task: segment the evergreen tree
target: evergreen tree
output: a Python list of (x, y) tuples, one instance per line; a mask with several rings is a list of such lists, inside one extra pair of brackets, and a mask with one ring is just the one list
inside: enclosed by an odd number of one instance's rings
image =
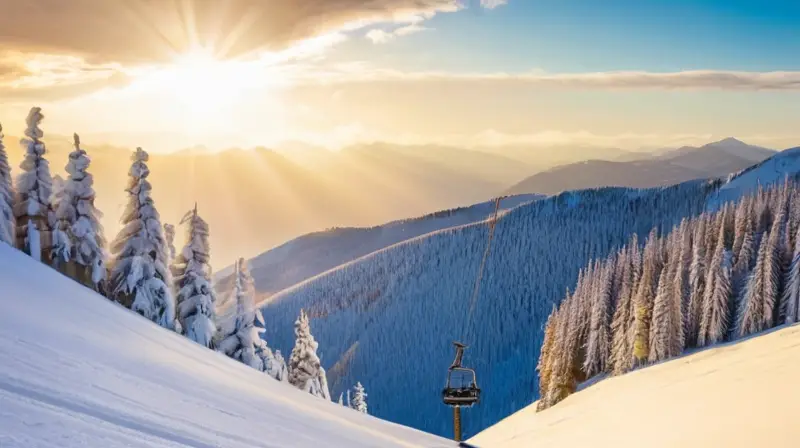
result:
[(630, 252), (637, 249), (628, 247), (620, 253), (620, 259), (622, 263), (620, 274), (621, 280), (619, 292), (619, 298), (614, 313), (611, 326), (612, 338), (611, 358), (610, 361), (613, 374), (618, 375), (625, 373), (631, 366), (631, 349), (628, 338), (633, 286), (633, 278), (634, 274)]
[(685, 335), (687, 347), (693, 347), (697, 345), (702, 311), (702, 304), (706, 286), (705, 282), (706, 274), (705, 251), (706, 251), (705, 240), (707, 217), (702, 216), (698, 219), (693, 238), (693, 248), (692, 261), (689, 273), (689, 301), (684, 322), (685, 322)]
[(539, 401), (537, 405), (537, 410), (543, 410), (546, 406), (546, 398), (550, 385), (550, 381), (552, 373), (553, 353), (555, 341), (555, 334), (557, 323), (557, 310), (555, 305), (546, 323), (544, 333), (544, 338), (537, 365), (537, 370), (539, 373)]
[(174, 242), (175, 238), (175, 226), (168, 223), (163, 224), (165, 238), (167, 246), (170, 265), (171, 266), (177, 256), (176, 249)]
[(284, 382), (288, 382), (288, 369), (284, 358), (281, 353), (281, 351), (276, 349), (272, 358), (265, 361), (265, 373), (279, 381)]
[(781, 252), (781, 242), (783, 235), (783, 225), (785, 221), (785, 214), (781, 209), (776, 215), (771, 227), (767, 241), (768, 245), (766, 254), (765, 265), (766, 274), (764, 278), (765, 285), (763, 303), (762, 319), (764, 320), (762, 326), (764, 329), (771, 328), (777, 321), (781, 295), (781, 280), (785, 270), (783, 267), (783, 258)]
[(13, 210), (14, 206), (14, 189), (12, 183), (11, 169), (9, 163), (3, 140), (4, 136), (1, 123), (0, 126), (0, 241), (13, 246), (16, 243), (15, 232), (16, 223)]
[(209, 230), (208, 224), (199, 216), (196, 205), (194, 209), (190, 211), (182, 218), (181, 224), (187, 224), (187, 239), (182, 251), (174, 261), (173, 272), (175, 276), (176, 299), (178, 319), (185, 335), (190, 339), (207, 347), (212, 347), (216, 328), (215, 323), (215, 309), (216, 295), (212, 286), (210, 259)]
[(611, 304), (611, 296), (613, 259), (609, 259), (603, 267), (595, 270), (598, 279), (592, 292), (590, 326), (586, 348), (586, 357), (583, 364), (583, 369), (587, 378), (603, 372), (607, 371), (607, 365), (610, 354), (611, 341), (610, 336), (609, 319)]
[(46, 152), (45, 144), (41, 140), (43, 133), (39, 126), (44, 117), (39, 107), (34, 107), (30, 111), (26, 121), (25, 137), (22, 141), (26, 148), (24, 159), (20, 165), (21, 171), (17, 178), (15, 207), (14, 212), (17, 226), (16, 231), (16, 241), (17, 247), (37, 260), (42, 260), (49, 263), (49, 256), (51, 252), (52, 238), (50, 225), (52, 181), (48, 162), (44, 156)]
[(708, 291), (704, 305), (704, 330), (698, 342), (700, 346), (717, 343), (723, 341), (728, 332), (731, 319), (730, 312), (731, 282), (731, 257), (729, 252), (725, 250), (724, 243), (725, 235), (724, 228), (720, 228), (719, 239), (717, 243), (711, 265), (709, 267), (709, 272), (714, 274), (706, 277), (714, 281), (707, 281)]
[(128, 203), (121, 219), (123, 226), (110, 247), (112, 258), (109, 269), (109, 292), (118, 302), (162, 326), (171, 329), (176, 328), (175, 304), (171, 289), (168, 285), (172, 283), (167, 266), (167, 252), (160, 218), (150, 194), (152, 188), (148, 180), (149, 170), (146, 163), (149, 157), (144, 150), (138, 147), (132, 158), (133, 163), (129, 171), (128, 194)]
[(649, 344), (653, 305), (657, 291), (659, 278), (662, 268), (661, 263), (660, 244), (654, 229), (650, 234), (644, 248), (642, 275), (634, 303), (635, 309), (635, 336), (633, 354), (638, 365), (646, 362), (649, 356), (650, 349)]
[(55, 267), (68, 276), (99, 292), (106, 275), (106, 244), (100, 219), (103, 215), (94, 205), (96, 194), (93, 187), (93, 176), (86, 171), (91, 163), (86, 151), (81, 148), (79, 136), (74, 133), (74, 151), (69, 154), (69, 160), (65, 168), (68, 176), (60, 190), (55, 208), (55, 224), (53, 230), (53, 241), (52, 260)]
[(295, 323), (296, 342), (288, 363), (289, 377), (289, 383), (298, 388), (315, 396), (329, 400), (330, 396), (326, 386), (327, 382), (324, 371), (321, 366), (320, 360), (316, 353), (318, 345), (311, 333), (308, 317), (304, 310), (301, 310), (300, 316)]
[(784, 323), (791, 324), (800, 320), (800, 225), (797, 229), (797, 234), (794, 239), (795, 243), (791, 264), (786, 277), (783, 298), (785, 309), (783, 313), (784, 317)]
[(357, 411), (362, 413), (367, 414), (367, 403), (366, 399), (367, 395), (363, 386), (358, 381), (355, 387), (355, 392), (352, 403), (352, 408)]
[(673, 324), (681, 327), (672, 330), (677, 336), (677, 343), (682, 351), (686, 346), (686, 325), (687, 311), (690, 301), (690, 295), (689, 272), (692, 261), (693, 248), (692, 247), (692, 223), (684, 218), (679, 228), (680, 238), (679, 254), (677, 255), (678, 261), (675, 271), (671, 293), (673, 297), (671, 302), (674, 319)]
[(264, 340), (259, 335), (264, 332), (264, 321), (262, 313), (255, 305), (255, 288), (246, 261), (240, 257), (235, 266), (234, 279), (234, 288), (232, 292), (232, 306), (229, 314), (223, 318), (220, 333), (218, 350), (230, 357), (261, 372), (266, 372), (275, 378), (279, 379), (272, 369), (275, 362), (274, 356)]
[(769, 235), (765, 235), (761, 240), (755, 266), (748, 280), (740, 306), (738, 313), (736, 334), (740, 337), (762, 331), (766, 329), (763, 313), (765, 309), (766, 296), (770, 293), (768, 284), (771, 282), (767, 279), (772, 273), (769, 266)]
[(341, 393), (338, 399), (338, 404), (343, 407), (344, 407), (343, 396), (345, 394)]
[(673, 293), (675, 278), (675, 272), (679, 269), (680, 257), (680, 245), (677, 240), (678, 232), (674, 231), (670, 236), (668, 249), (671, 254), (668, 258), (666, 266), (662, 269), (654, 302), (651, 329), (649, 342), (650, 350), (648, 357), (648, 362), (658, 362), (680, 354), (682, 349), (681, 336), (683, 329), (681, 313), (680, 296)]

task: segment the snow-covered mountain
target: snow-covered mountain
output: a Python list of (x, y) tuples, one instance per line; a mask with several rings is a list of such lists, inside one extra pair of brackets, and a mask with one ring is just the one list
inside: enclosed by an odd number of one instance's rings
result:
[(483, 448), (559, 448), (566, 447), (631, 448), (645, 446), (652, 448), (697, 447), (794, 447), (800, 437), (800, 427), (796, 423), (796, 417), (800, 412), (800, 388), (794, 385), (800, 374), (800, 326), (795, 325), (739, 342), (716, 347), (617, 377), (605, 379), (571, 396), (551, 409), (537, 413), (535, 405), (530, 406), (477, 435), (468, 442)]
[(0, 244), (0, 443), (2, 447), (197, 447), (445, 447), (455, 445), (447, 440), (364, 415), (314, 397), (164, 329), (115, 304), (6, 245)]
[(645, 189), (609, 188), (565, 193), (512, 209), (499, 218), (479, 297), (471, 314), (469, 300), (487, 239), (487, 226), (480, 222), (425, 235), (368, 255), (276, 294), (262, 310), (270, 323), (265, 337), (270, 344), (285, 350), (294, 338), (286, 324), (294, 319), (301, 308), (307, 309), (320, 340), (320, 352), (334, 395), (356, 379), (368, 384), (377, 403), (371, 408), (378, 416), (440, 434), (450, 434), (450, 412), (438, 399), (452, 355), (450, 341), (460, 339), (470, 345), (465, 362), (475, 367), (484, 393), (482, 403), (464, 413), (465, 432), (473, 434), (532, 402), (537, 393), (535, 367), (540, 349), (544, 322), (567, 288), (573, 288), (579, 271), (589, 259), (607, 255), (636, 232), (642, 241), (652, 228), (668, 229), (686, 216), (695, 216), (725, 195), (726, 200), (736, 200), (750, 182), (747, 172), (763, 182), (781, 180), (784, 176), (764, 171), (775, 167), (797, 173), (796, 150), (780, 153), (757, 168), (740, 174), (729, 181), (693, 181), (666, 188)]
[(733, 138), (729, 138), (700, 147), (684, 147), (649, 156), (642, 155), (642, 159), (630, 161), (614, 161), (590, 160), (562, 166), (535, 174), (510, 188), (506, 193), (513, 194), (530, 193), (555, 194), (564, 191), (607, 186), (620, 186), (640, 188), (671, 185), (689, 180), (724, 176), (742, 170), (775, 154), (773, 150), (747, 144)]
[[(373, 252), (424, 234), (452, 227), (484, 220), (494, 212), (494, 202), (490, 201), (467, 207), (442, 211), (416, 218), (390, 222), (384, 225), (367, 228), (335, 228), (302, 236), (253, 258), (249, 262), (259, 297), (263, 300), (276, 292), (289, 287), (331, 269)], [(538, 195), (518, 195), (504, 198), (500, 202), (501, 211), (542, 198)], [(216, 288), (221, 294), (225, 294), (230, 290), (232, 282), (232, 267), (218, 272)]]

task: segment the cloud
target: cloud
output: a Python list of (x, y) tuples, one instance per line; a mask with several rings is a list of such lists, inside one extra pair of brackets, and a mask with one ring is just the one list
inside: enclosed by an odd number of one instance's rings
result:
[(356, 30), (379, 22), (412, 23), (428, 18), (440, 12), (453, 12), (463, 8), (459, 0), (231, 0), (188, 0), (184, 1), (142, 0), (136, 2), (125, 0), (24, 0), (0, 0), (0, 48), (9, 48), (26, 52), (75, 54), (93, 62), (147, 63), (167, 60), (175, 54), (185, 52), (197, 44), (212, 45), (223, 57), (243, 56), (256, 52), (281, 50), (299, 41), (341, 30)]
[(399, 36), (405, 36), (431, 29), (422, 26), (416, 22), (397, 28), (389, 33), (381, 29), (372, 29), (366, 33), (365, 37), (375, 44), (381, 44), (390, 42)]
[(488, 9), (493, 9), (507, 4), (507, 0), (480, 0), (480, 3), (483, 8)]
[(661, 73), (657, 72), (600, 72), (569, 74), (549, 74), (541, 72), (521, 73), (458, 73), (436, 72), (404, 72), (393, 70), (371, 68), (363, 65), (332, 66), (330, 69), (308, 74), (301, 82), (335, 83), (364, 83), (397, 82), (402, 83), (437, 82), (455, 85), (460, 83), (501, 85), (523, 87), (572, 90), (715, 90), (742, 91), (779, 90), (794, 91), (800, 90), (800, 71), (749, 72), (705, 70)]

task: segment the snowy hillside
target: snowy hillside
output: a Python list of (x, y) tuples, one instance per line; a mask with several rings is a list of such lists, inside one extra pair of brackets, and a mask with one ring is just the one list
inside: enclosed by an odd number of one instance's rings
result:
[(537, 413), (534, 406), (530, 406), (477, 435), (469, 442), (482, 448), (610, 447), (619, 448), (646, 446), (650, 448), (697, 447), (795, 447), (800, 436), (800, 427), (796, 422), (800, 409), (800, 387), (795, 386), (800, 374), (800, 326), (795, 325), (747, 340), (710, 349), (618, 377), (603, 380), (571, 396), (551, 409)]
[(766, 160), (734, 175), (722, 186), (713, 201), (710, 201), (710, 207), (715, 208), (728, 201), (735, 200), (743, 195), (755, 192), (760, 185), (764, 186), (785, 180), (786, 174), (795, 175), (800, 172), (800, 147), (785, 150)]
[(487, 226), (482, 223), (452, 228), (413, 239), (368, 255), (275, 295), (262, 309), (269, 324), (264, 336), (270, 345), (285, 352), (295, 340), (290, 328), (301, 307), (308, 310), (333, 396), (360, 380), (369, 390), (373, 415), (438, 434), (450, 435), (451, 413), (440, 401), (440, 393), (452, 355), (451, 340), (462, 339), (470, 346), (464, 362), (476, 368), (484, 392), (482, 404), (464, 412), (464, 433), (471, 435), (532, 402), (537, 388), (535, 366), (542, 339), (541, 328), (553, 305), (561, 299), (565, 288), (572, 286), (585, 260), (625, 243), (632, 232), (645, 236), (654, 225), (670, 227), (683, 217), (701, 212), (712, 185), (700, 181), (669, 188), (648, 190), (604, 189), (565, 194), (513, 208), (499, 219), (478, 302), (467, 327), (470, 296), (486, 242)]
[[(333, 268), (394, 244), (428, 233), (448, 228), (484, 220), (493, 213), (494, 203), (490, 201), (463, 208), (442, 211), (417, 218), (391, 222), (383, 225), (369, 228), (340, 228), (304, 235), (266, 252), (250, 260), (251, 271), (254, 277), (258, 294), (263, 298)], [(543, 196), (527, 194), (504, 198), (501, 202), (501, 210), (506, 210), (524, 203), (539, 199)], [(224, 295), (231, 287), (232, 269), (226, 268), (217, 275), (217, 290)]]
[(452, 442), (367, 416), (315, 398), (153, 324), (5, 245), (0, 246), (0, 447), (55, 447), (296, 447), (447, 447)]

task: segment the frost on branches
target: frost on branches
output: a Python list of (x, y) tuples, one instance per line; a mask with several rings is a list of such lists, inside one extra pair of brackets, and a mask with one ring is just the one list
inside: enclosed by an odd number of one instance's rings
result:
[(14, 191), (12, 183), (11, 172), (6, 150), (3, 142), (4, 136), (2, 128), (2, 124), (0, 124), (0, 241), (13, 246), (15, 243), (15, 219), (13, 211), (14, 195)]
[[(209, 235), (209, 225), (198, 215), (196, 206), (182, 218), (181, 223), (187, 225), (187, 240), (181, 252), (174, 261), (173, 272), (176, 291), (176, 299), (178, 319), (185, 335), (190, 339), (207, 347), (211, 347), (216, 330), (215, 319), (215, 306), (216, 298), (211, 279)], [(169, 230), (172, 229), (174, 238), (174, 230), (173, 226), (164, 225), (168, 240), (170, 240)]]
[(106, 276), (105, 263), (106, 263), (105, 240), (100, 222), (102, 214), (94, 205), (96, 194), (93, 187), (93, 177), (87, 170), (91, 161), (86, 152), (81, 148), (79, 136), (74, 134), (74, 150), (69, 155), (69, 160), (65, 168), (68, 176), (55, 195), (55, 223), (53, 229), (52, 261), (55, 268), (85, 285), (99, 291)]
[(296, 341), (289, 362), (289, 382), (296, 387), (318, 397), (330, 400), (330, 394), (328, 389), (326, 376), (316, 352), (318, 345), (311, 333), (308, 317), (305, 311), (301, 310), (300, 315), (295, 323), (295, 331)]
[[(593, 260), (579, 273), (575, 293), (567, 295), (546, 323), (539, 361), (539, 410), (554, 405), (576, 390), (577, 384), (609, 369), (615, 374), (624, 373), (633, 366), (662, 361), (678, 356), (686, 350), (738, 339), (779, 325), (797, 322), (800, 315), (800, 185), (788, 179), (782, 188), (761, 189), (751, 197), (743, 197), (738, 205), (726, 204), (719, 211), (684, 220), (669, 233), (660, 237), (652, 230), (643, 251), (634, 236), (630, 244), (602, 261)], [(604, 347), (609, 338), (606, 317), (612, 316), (610, 328), (611, 351)], [(608, 277), (613, 278), (610, 290)]]
[(366, 397), (367, 397), (364, 388), (360, 382), (356, 382), (355, 391), (352, 401), (352, 408), (357, 411), (366, 414), (368, 413)]
[(286, 375), (286, 366), (282, 356), (278, 353), (274, 355), (260, 335), (264, 331), (264, 320), (261, 311), (255, 306), (254, 297), (255, 291), (252, 278), (245, 260), (240, 258), (235, 265), (233, 297), (229, 309), (222, 312), (220, 318), (218, 350), (230, 357), (260, 371), (265, 372), (272, 377), (281, 381), (285, 381)]
[(52, 186), (52, 180), (48, 162), (44, 157), (46, 150), (45, 145), (41, 140), (43, 133), (39, 126), (43, 118), (40, 107), (34, 107), (30, 111), (26, 121), (25, 137), (21, 142), (25, 147), (24, 158), (20, 165), (21, 171), (17, 178), (14, 214), (16, 219), (16, 241), (17, 247), (30, 255), (35, 259), (48, 261), (51, 250), (52, 238), (49, 219), (51, 211), (50, 202)]
[(162, 326), (171, 329), (175, 329), (175, 303), (170, 288), (171, 278), (167, 268), (167, 250), (159, 215), (150, 196), (152, 187), (148, 181), (149, 170), (147, 166), (148, 154), (138, 147), (132, 158), (133, 162), (129, 171), (128, 194), (128, 203), (121, 219), (122, 228), (110, 246), (112, 258), (109, 268), (109, 292), (117, 301)]

